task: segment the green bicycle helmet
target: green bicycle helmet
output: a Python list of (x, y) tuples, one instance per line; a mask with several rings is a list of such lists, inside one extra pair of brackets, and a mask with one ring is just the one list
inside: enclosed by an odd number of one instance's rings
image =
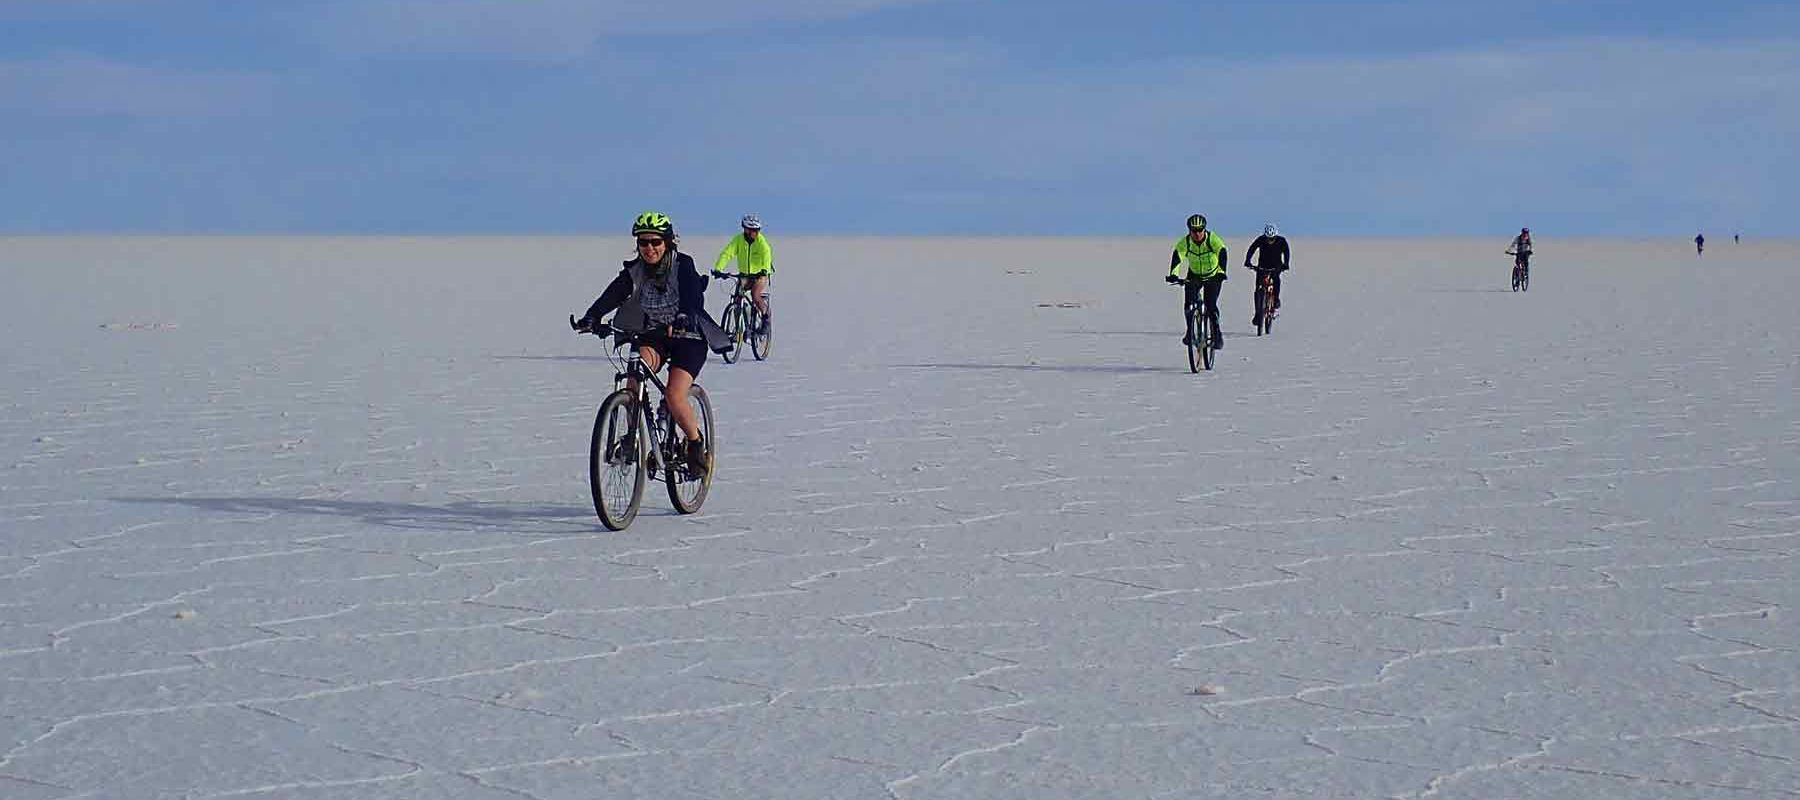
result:
[(672, 220), (666, 215), (658, 212), (648, 211), (637, 216), (633, 223), (632, 232), (633, 236), (649, 233), (659, 234), (666, 239), (673, 239), (675, 235)]
[(1207, 226), (1207, 220), (1205, 216), (1201, 214), (1194, 214), (1187, 218), (1187, 226), (1190, 231), (1198, 231), (1205, 230)]

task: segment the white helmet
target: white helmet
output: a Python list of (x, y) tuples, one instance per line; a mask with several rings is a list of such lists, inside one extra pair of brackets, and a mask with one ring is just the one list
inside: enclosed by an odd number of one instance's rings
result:
[(741, 219), (740, 223), (742, 228), (748, 230), (759, 230), (763, 227), (758, 215), (753, 214), (745, 214)]
[(1265, 224), (1263, 231), (1264, 236), (1271, 237), (1276, 237), (1279, 233), (1278, 228), (1274, 223), (1270, 222)]

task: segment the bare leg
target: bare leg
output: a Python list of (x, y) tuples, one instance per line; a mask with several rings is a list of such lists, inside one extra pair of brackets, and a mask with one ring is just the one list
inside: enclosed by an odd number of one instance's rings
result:
[(754, 300), (760, 312), (766, 317), (769, 312), (767, 297), (767, 289), (769, 282), (769, 275), (757, 275), (752, 281), (752, 289)]
[[(661, 367), (661, 357), (654, 347), (647, 345), (639, 345), (639, 355), (652, 375)], [(638, 390), (638, 382), (634, 379), (627, 379), (627, 387), (635, 397)]]
[(671, 367), (667, 384), (666, 400), (672, 417), (690, 442), (699, 439), (701, 434), (696, 413), (689, 403), (690, 389), (694, 382), (694, 376), (683, 368)]

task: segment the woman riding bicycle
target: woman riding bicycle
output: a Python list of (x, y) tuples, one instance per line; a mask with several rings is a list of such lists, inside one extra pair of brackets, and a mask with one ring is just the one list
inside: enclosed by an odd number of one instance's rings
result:
[(723, 332), (703, 308), (708, 279), (698, 272), (691, 257), (677, 251), (677, 237), (670, 218), (654, 211), (638, 215), (631, 229), (636, 241), (636, 257), (623, 263), (623, 269), (575, 325), (577, 331), (592, 332), (606, 314), (617, 311), (611, 322), (617, 340), (635, 341), (645, 365), (654, 373), (666, 360), (670, 365), (665, 401), (670, 414), (685, 435), (688, 463), (711, 469), (705, 462), (706, 449), (696, 417), (689, 403), (689, 391), (707, 358), (707, 349), (729, 346)]

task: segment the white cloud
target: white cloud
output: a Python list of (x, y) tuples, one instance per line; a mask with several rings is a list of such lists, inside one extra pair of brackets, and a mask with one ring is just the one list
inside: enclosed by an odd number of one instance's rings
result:
[(741, 29), (750, 35), (781, 23), (851, 18), (883, 9), (933, 2), (937, 0), (658, 0), (532, 0), (360, 0), (338, 4), (323, 16), (314, 33), (328, 49), (352, 54), (393, 53), (464, 54), (542, 61), (561, 61), (585, 56), (607, 37), (675, 33), (703, 34)]
[[(709, 117), (677, 131), (666, 147), (693, 165), (683, 173), (701, 177), (730, 170), (735, 152), (757, 152), (761, 179), (795, 186), (844, 185), (882, 194), (987, 192), (990, 215), (1042, 202), (1058, 208), (1186, 207), (1198, 194), (1249, 207), (1280, 206), (1336, 214), (1362, 208), (1374, 219), (1408, 214), (1424, 223), (1504, 215), (1523, 205), (1626, 220), (1661, 219), (1673, 203), (1693, 207), (1683, 213), (1778, 217), (1795, 210), (1774, 177), (1800, 170), (1784, 132), (1800, 129), (1800, 51), (1787, 43), (1682, 44), (1643, 40), (1591, 40), (1403, 56), (1220, 62), (1182, 57), (1103, 68), (1047, 69), (980, 48), (904, 42), (823, 48), (776, 58), (745, 57), (733, 76), (699, 75), (670, 92)], [(754, 94), (736, 91), (745, 81), (763, 88)]]
[(267, 113), (277, 79), (266, 74), (200, 72), (144, 67), (92, 56), (68, 54), (27, 61), (0, 63), (0, 109), (10, 114), (57, 117), (86, 116), (121, 116), (151, 119), (207, 118)]

